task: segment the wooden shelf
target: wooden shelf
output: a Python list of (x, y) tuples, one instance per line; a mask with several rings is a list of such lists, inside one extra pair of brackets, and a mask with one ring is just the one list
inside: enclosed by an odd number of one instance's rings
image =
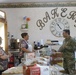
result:
[(27, 32), (29, 30), (27, 29), (19, 29), (23, 32)]

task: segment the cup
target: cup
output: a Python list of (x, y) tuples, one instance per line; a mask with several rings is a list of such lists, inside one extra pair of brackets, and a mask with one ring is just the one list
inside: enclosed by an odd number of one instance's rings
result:
[(21, 61), (22, 64), (24, 64), (26, 60), (24, 59), (26, 58), (22, 58)]

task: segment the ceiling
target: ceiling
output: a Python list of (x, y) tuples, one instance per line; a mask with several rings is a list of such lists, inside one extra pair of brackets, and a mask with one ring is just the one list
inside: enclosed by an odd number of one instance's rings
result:
[(66, 1), (70, 2), (75, 1), (76, 3), (76, 0), (0, 0), (0, 3), (14, 3), (18, 2), (16, 3), (25, 2), (56, 2), (61, 1), (62, 2)]

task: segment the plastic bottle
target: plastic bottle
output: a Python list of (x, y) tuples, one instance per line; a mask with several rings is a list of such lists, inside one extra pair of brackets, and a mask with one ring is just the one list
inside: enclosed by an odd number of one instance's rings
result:
[(34, 49), (37, 50), (37, 45), (35, 41), (34, 42)]

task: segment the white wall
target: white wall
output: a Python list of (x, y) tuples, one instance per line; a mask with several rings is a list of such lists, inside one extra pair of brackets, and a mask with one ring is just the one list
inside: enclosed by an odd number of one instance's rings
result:
[[(49, 20), (48, 20), (47, 24), (46, 22), (44, 29), (43, 27), (43, 30), (39, 30), (39, 29), (36, 24), (36, 21), (39, 19), (43, 19), (44, 16), (45, 18), (45, 12), (47, 11), (50, 15), (51, 18), (51, 10), (55, 8), (56, 7), (46, 7), (44, 8), (3, 8), (1, 9), (0, 7), (0, 11), (1, 10), (6, 12), (7, 23), (8, 25), (8, 32), (10, 32), (10, 34), (13, 34), (15, 38), (21, 38), (20, 34), (22, 33), (20, 30), (21, 24), (23, 24), (23, 20), (22, 20), (24, 16), (30, 17), (31, 19), (29, 22), (29, 28), (28, 32), (30, 37), (29, 40), (32, 44), (33, 42), (33, 41), (37, 40), (44, 39), (45, 42), (47, 39), (56, 40), (63, 40), (63, 38), (62, 37), (58, 38), (60, 37), (55, 37), (51, 32), (49, 26), (50, 28), (50, 24), (52, 20), (53, 19)], [(75, 23), (74, 20), (68, 19), (65, 17), (65, 20), (66, 18), (69, 23), (71, 32), (71, 36), (74, 36), (72, 37), (76, 36), (76, 35), (75, 31), (76, 33), (76, 28), (74, 26)], [(76, 10), (76, 7), (65, 7), (68, 9), (67, 13), (68, 15), (70, 11), (72, 11)], [(58, 10), (59, 14), (61, 10), (59, 10), (63, 7), (59, 7)]]

